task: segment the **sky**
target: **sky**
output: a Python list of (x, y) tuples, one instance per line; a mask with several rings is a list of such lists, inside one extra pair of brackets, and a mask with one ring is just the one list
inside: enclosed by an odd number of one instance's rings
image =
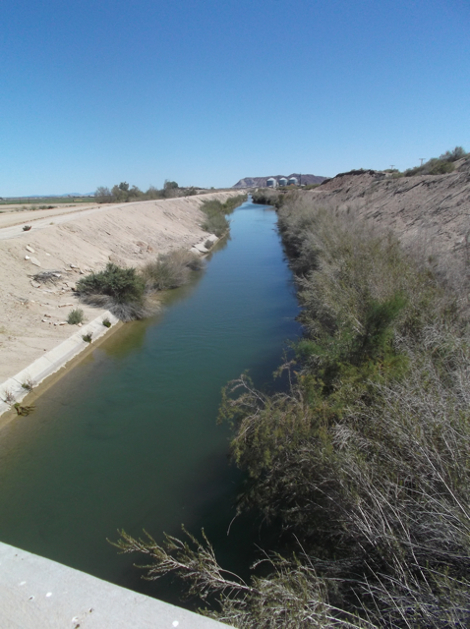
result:
[(470, 152), (470, 0), (117, 0), (0, 0), (0, 197), (90, 192), (125, 181), (144, 190), (151, 185), (161, 188), (167, 178), (183, 186), (230, 187), (243, 177), (289, 175), (293, 172), (329, 176), (355, 168), (405, 169), (460, 145)]

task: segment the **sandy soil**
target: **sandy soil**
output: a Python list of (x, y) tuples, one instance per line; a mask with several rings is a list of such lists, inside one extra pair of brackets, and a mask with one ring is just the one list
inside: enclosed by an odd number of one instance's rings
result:
[(40, 218), (48, 218), (69, 213), (80, 212), (84, 210), (95, 209), (100, 207), (97, 203), (75, 204), (68, 204), (58, 205), (49, 209), (35, 210), (18, 208), (18, 205), (4, 205), (0, 206), (0, 228), (13, 225), (22, 225), (31, 224), (31, 221), (35, 221)]
[[(213, 198), (223, 200), (240, 193), (236, 190), (200, 196), (113, 205), (67, 208), (29, 212), (3, 212), (0, 216), (0, 382), (14, 375), (76, 331), (76, 327), (65, 323), (68, 313), (79, 304), (72, 290), (78, 278), (89, 272), (101, 270), (109, 260), (124, 266), (139, 266), (161, 253), (183, 247), (189, 249), (208, 235), (199, 227), (204, 217), (199, 208), (204, 199)], [(55, 284), (38, 283), (33, 279), (34, 275), (46, 270), (57, 271), (60, 275)], [(98, 309), (80, 305), (84, 311), (86, 320), (91, 320), (102, 312)], [(22, 231), (25, 224), (32, 225), (31, 231)]]

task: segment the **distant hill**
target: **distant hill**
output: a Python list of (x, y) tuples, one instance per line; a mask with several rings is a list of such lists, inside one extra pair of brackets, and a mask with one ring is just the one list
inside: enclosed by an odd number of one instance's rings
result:
[(272, 177), (278, 181), (284, 176), (287, 180), (291, 177), (296, 177), (299, 182), (303, 185), (320, 184), (328, 177), (310, 175), (312, 174), (303, 174), (293, 173), (287, 176), (282, 175), (261, 177), (246, 178), (240, 179), (232, 188), (239, 188), (267, 187), (267, 180)]

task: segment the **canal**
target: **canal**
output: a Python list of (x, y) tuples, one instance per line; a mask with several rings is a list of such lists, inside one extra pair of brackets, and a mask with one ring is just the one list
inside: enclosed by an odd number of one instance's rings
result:
[(203, 273), (188, 286), (171, 293), (162, 312), (149, 320), (126, 324), (38, 399), (35, 414), (15, 419), (0, 432), (0, 540), (127, 587), (177, 603), (176, 586), (148, 584), (132, 564), (143, 558), (120, 554), (106, 539), (116, 540), (118, 528), (138, 537), (145, 528), (160, 542), (164, 531), (179, 536), (182, 523), (196, 535), (203, 526), (214, 544), (221, 563), (241, 572), (251, 557), (258, 530), (240, 517), (228, 529), (234, 514), (233, 506), (242, 476), (228, 461), (229, 427), (215, 425), (223, 385), (247, 369), (258, 387), (272, 387), (272, 373), (281, 362), (289, 342), (298, 336), (297, 307), (290, 271), (285, 261), (272, 208), (246, 202), (231, 215), (231, 237), (212, 254)]

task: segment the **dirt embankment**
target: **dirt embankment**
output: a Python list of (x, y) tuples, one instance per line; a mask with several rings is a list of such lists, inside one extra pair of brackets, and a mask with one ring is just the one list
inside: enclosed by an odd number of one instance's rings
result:
[(396, 233), (405, 246), (425, 248), (425, 255), (438, 258), (443, 265), (450, 255), (456, 265), (456, 273), (470, 253), (470, 159), (456, 162), (456, 171), (450, 174), (395, 178), (382, 172), (368, 171), (357, 171), (336, 176), (311, 192), (305, 192), (315, 205), (342, 211), (350, 211)]
[[(54, 210), (49, 216), (17, 213), (9, 220), (3, 214), (3, 227), (0, 232), (0, 382), (14, 375), (75, 332), (77, 328), (64, 323), (69, 312), (79, 304), (71, 288), (84, 273), (101, 270), (109, 260), (121, 265), (138, 267), (161, 253), (180, 248), (190, 248), (208, 235), (199, 227), (205, 218), (199, 208), (204, 199), (215, 198), (224, 201), (231, 196), (237, 195), (240, 191), (228, 191), (201, 196), (94, 207), (61, 213)], [(36, 282), (33, 275), (47, 270), (57, 272), (56, 282), (48, 284)], [(87, 321), (100, 315), (101, 310), (80, 305)], [(23, 226), (27, 221), (32, 230), (23, 231)]]

